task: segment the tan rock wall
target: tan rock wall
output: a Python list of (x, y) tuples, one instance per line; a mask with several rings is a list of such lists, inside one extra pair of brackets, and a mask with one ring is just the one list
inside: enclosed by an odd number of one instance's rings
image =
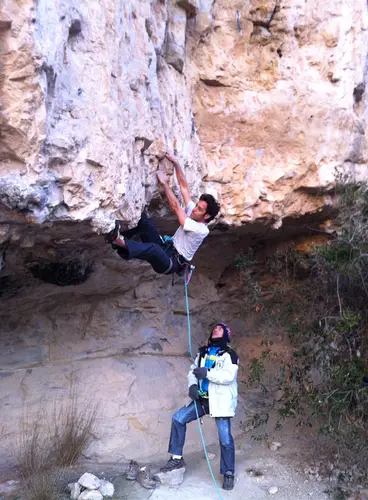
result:
[(202, 187), (220, 197), (224, 222), (234, 225), (265, 218), (280, 225), (284, 216), (313, 212), (331, 201), (328, 196), (315, 195), (330, 187), (336, 166), (365, 169), (367, 147), (365, 138), (366, 106), (365, 94), (367, 41), (367, 11), (365, 1), (336, 0), (303, 2), (298, 0), (254, 0), (240, 3), (233, 0), (170, 1), (154, 0), (131, 1), (114, 0), (79, 2), (66, 0), (17, 3), (13, 0), (4, 0), (3, 11), (1, 64), (3, 71), (1, 83), (2, 117), (0, 188), (3, 219), (24, 222), (52, 220), (89, 220), (96, 229), (107, 230), (116, 214), (128, 223), (136, 222), (144, 205), (159, 201), (155, 173), (165, 147), (177, 147), (195, 196)]
[[(7, 422), (1, 452), (2, 466), (11, 464), (10, 444), (16, 440), (23, 408), (28, 405), (35, 415), (43, 396), (51, 406), (57, 396), (66, 399), (73, 376), (87, 394), (92, 389), (106, 411), (101, 416), (98, 437), (88, 454), (92, 460), (151, 459), (165, 455), (172, 411), (186, 401), (187, 335), (182, 282), (172, 286), (170, 277), (155, 276), (145, 264), (123, 262), (92, 231), (106, 230), (116, 216), (133, 225), (146, 203), (154, 208), (163, 228), (167, 228), (166, 210), (158, 193), (155, 174), (166, 146), (176, 147), (195, 197), (202, 188), (215, 194), (222, 203), (222, 222), (236, 226), (255, 221), (244, 229), (250, 239), (236, 240), (241, 231), (217, 232), (195, 258), (200, 263), (190, 286), (194, 346), (204, 340), (213, 321), (228, 320), (239, 337), (248, 333), (243, 323), (236, 324), (238, 283), (223, 279), (236, 254), (265, 233), (264, 223), (291, 234), (295, 229), (282, 220), (309, 214), (303, 221), (317, 225), (326, 216), (318, 211), (334, 203), (329, 193), (335, 168), (341, 165), (364, 176), (367, 160), (366, 123), (367, 9), (365, 0), (301, 1), (297, 0), (240, 2), (233, 0), (87, 0), (24, 1), (4, 0), (0, 17), (1, 59), (0, 211), (1, 329), (1, 421)], [(64, 251), (63, 261), (86, 254), (94, 268), (84, 285), (60, 287), (40, 282), (31, 275), (28, 264), (42, 259), (55, 263)], [(189, 437), (188, 450), (200, 447), (195, 429)], [(208, 441), (218, 439), (213, 426)], [(170, 174), (170, 165), (161, 164)]]
[[(194, 87), (194, 112), (198, 131), (207, 159), (206, 185), (216, 190), (222, 200), (224, 219), (231, 224), (263, 217), (279, 220), (288, 215), (296, 216), (313, 211), (331, 201), (329, 197), (313, 196), (329, 187), (334, 179), (335, 168), (341, 166), (353, 170), (367, 164), (367, 141), (365, 135), (367, 113), (365, 97), (359, 94), (365, 85), (367, 65), (367, 9), (364, 1), (353, 2), (341, 0), (332, 0), (328, 2), (284, 0), (240, 2), (221, 0), (215, 3), (211, 30), (191, 22), (196, 36), (188, 39), (191, 46), (190, 70)], [(241, 32), (238, 31), (237, 12), (239, 17)]]

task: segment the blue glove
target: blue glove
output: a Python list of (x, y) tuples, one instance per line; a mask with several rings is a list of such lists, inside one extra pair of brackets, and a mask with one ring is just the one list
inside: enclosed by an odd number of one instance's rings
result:
[(203, 367), (198, 367), (200, 368), (195, 368), (193, 371), (194, 376), (199, 380), (205, 379), (207, 376), (207, 368)]
[(188, 394), (189, 396), (193, 401), (199, 399), (198, 388), (197, 384), (194, 384), (189, 387), (189, 392)]

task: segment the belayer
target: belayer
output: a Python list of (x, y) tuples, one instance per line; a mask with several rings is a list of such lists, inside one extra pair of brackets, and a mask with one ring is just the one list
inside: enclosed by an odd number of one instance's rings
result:
[[(209, 194), (202, 194), (197, 204), (192, 201), (186, 179), (178, 161), (172, 154), (166, 153), (166, 157), (174, 166), (180, 189), (185, 205), (185, 211), (182, 207), (167, 182), (165, 175), (160, 170), (157, 174), (158, 182), (163, 186), (168, 203), (177, 217), (180, 225), (172, 238), (166, 239), (162, 238), (152, 221), (144, 212), (136, 227), (123, 232), (120, 231), (120, 221), (115, 221), (115, 228), (105, 236), (105, 241), (111, 244), (121, 258), (126, 260), (137, 259), (149, 262), (156, 273), (162, 274), (181, 273), (190, 262), (203, 241), (210, 231), (206, 225), (216, 217), (220, 209), (219, 205), (213, 196)], [(131, 240), (137, 234), (141, 241)]]
[(191, 366), (188, 375), (189, 396), (192, 401), (187, 405), (176, 411), (172, 417), (171, 431), (168, 450), (172, 457), (160, 471), (167, 472), (184, 467), (183, 450), (185, 442), (187, 424), (199, 417), (207, 415), (215, 419), (218, 431), (221, 452), (220, 461), (220, 473), (224, 476), (223, 489), (232, 490), (234, 486), (235, 460), (235, 448), (231, 430), (231, 418), (234, 417), (237, 405), (237, 389), (238, 357), (234, 350), (230, 348), (231, 330), (226, 324), (221, 322), (216, 325), (209, 338), (207, 345), (200, 348), (194, 362)]

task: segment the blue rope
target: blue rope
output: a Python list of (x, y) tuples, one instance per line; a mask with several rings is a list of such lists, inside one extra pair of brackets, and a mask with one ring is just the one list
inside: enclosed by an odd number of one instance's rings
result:
[[(207, 452), (206, 446), (198, 412), (197, 404), (195, 401), (195, 407), (197, 419), (198, 426), (205, 456), (210, 473), (218, 495), (220, 500), (223, 500), (221, 493), (215, 478), (213, 472)], [(190, 311), (189, 307), (188, 290), (188, 284), (185, 273), (184, 275), (185, 296), (186, 300), (186, 309), (188, 328), (188, 341), (190, 356), (191, 360), (194, 362), (192, 349), (191, 334)]]

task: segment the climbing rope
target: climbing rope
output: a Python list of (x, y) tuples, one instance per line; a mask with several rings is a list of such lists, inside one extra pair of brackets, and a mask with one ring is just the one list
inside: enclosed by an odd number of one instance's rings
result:
[[(221, 493), (215, 478), (213, 472), (208, 455), (204, 438), (203, 431), (202, 431), (200, 419), (196, 402), (195, 402), (194, 406), (195, 406), (197, 421), (202, 443), (205, 456), (210, 473), (218, 495), (220, 500), (223, 500)], [(191, 334), (190, 311), (189, 307), (188, 288), (189, 280), (184, 272), (184, 283), (186, 303), (187, 324), (188, 330), (188, 342), (190, 357), (194, 364), (193, 354), (192, 349)]]
[(243, 35), (243, 31), (241, 27), (241, 15), (239, 11), (237, 10), (235, 15), (237, 23), (237, 27), (239, 32), (242, 37)]

